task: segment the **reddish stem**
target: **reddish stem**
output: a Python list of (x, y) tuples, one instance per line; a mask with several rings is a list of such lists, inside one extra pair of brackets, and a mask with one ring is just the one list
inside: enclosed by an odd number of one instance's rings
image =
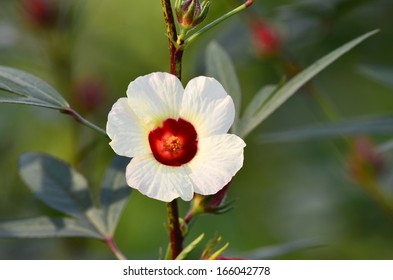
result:
[[(183, 51), (181, 47), (175, 45), (177, 38), (177, 33), (175, 24), (170, 0), (161, 0), (164, 13), (164, 17), (166, 25), (170, 54), (170, 73), (176, 76), (181, 80), (181, 67), (182, 61)], [(180, 229), (179, 218), (179, 214), (177, 201), (176, 199), (171, 202), (167, 203), (167, 207), (169, 230), (169, 235), (171, 251), (171, 256), (174, 260), (181, 252), (183, 248), (183, 237)]]

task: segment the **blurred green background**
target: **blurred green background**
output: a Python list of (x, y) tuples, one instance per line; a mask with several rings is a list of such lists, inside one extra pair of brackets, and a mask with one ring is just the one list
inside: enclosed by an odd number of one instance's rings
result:
[[(348, 165), (351, 149), (330, 139), (314, 140), (292, 143), (261, 144), (256, 140), (260, 134), (331, 121), (311, 93), (302, 89), (246, 139), (245, 164), (234, 180), (227, 198), (236, 200), (234, 209), (222, 216), (200, 216), (192, 226), (187, 242), (205, 231), (207, 239), (219, 233), (230, 246), (225, 255), (236, 257), (245, 252), (291, 242), (315, 242), (321, 244), (276, 257), (284, 259), (393, 259), (393, 221), (362, 189), (349, 172)], [(377, 28), (382, 30), (340, 59), (314, 79), (312, 86), (336, 111), (337, 121), (360, 116), (391, 114), (393, 110), (393, 90), (363, 75), (359, 70), (360, 65), (393, 65), (393, 4), (392, 0), (272, 1), (257, 0), (251, 8), (215, 28), (192, 44), (185, 52), (183, 82), (205, 72), (204, 58), (206, 46), (214, 39), (229, 53), (234, 62), (241, 83), (244, 106), (263, 85), (276, 83), (284, 76), (288, 76), (353, 38)], [(128, 83), (140, 75), (158, 71), (169, 71), (169, 53), (160, 1), (99, 0), (62, 1), (55, 21), (50, 17), (34, 18), (24, 4), (29, 1), (0, 0), (0, 64), (28, 71), (53, 84), (86, 118), (105, 128), (107, 114), (115, 100), (124, 96)], [(18, 175), (18, 156), (31, 150), (45, 152), (70, 162), (88, 178), (94, 193), (98, 192), (103, 173), (113, 154), (106, 140), (89, 129), (74, 123), (72, 119), (55, 111), (0, 103), (0, 220), (58, 214), (33, 197)], [(116, 233), (117, 244), (129, 259), (158, 259), (160, 247), (167, 247), (166, 204), (145, 197), (135, 191), (131, 196)], [(102, 242), (74, 237), (74, 239), (0, 239), (0, 259), (109, 259), (113, 256)], [(269, 54), (258, 42), (256, 22), (269, 27), (277, 46)], [(207, 23), (237, 6), (242, 1), (212, 0)], [(393, 176), (389, 154), (384, 154), (385, 171), (379, 178), (387, 194), (392, 193)], [(188, 203), (181, 202), (181, 215), (187, 211)], [(377, 143), (388, 138), (370, 137)]]

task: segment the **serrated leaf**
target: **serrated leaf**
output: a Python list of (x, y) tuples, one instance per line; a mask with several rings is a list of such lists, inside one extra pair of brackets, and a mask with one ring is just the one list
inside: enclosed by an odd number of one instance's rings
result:
[(264, 120), (274, 112), (278, 108), (300, 88), (321, 71), (337, 59), (357, 45), (378, 31), (379, 30), (374, 30), (363, 35), (345, 44), (322, 58), (317, 61), (295, 76), (281, 87), (265, 104), (257, 114), (253, 117), (249, 123), (247, 123), (239, 129), (238, 135), (243, 138), (249, 134), (255, 126), (256, 123), (260, 124)]
[(34, 218), (30, 218), (7, 221), (0, 221), (0, 238), (39, 238), (62, 237), (86, 237), (102, 239), (101, 235), (88, 225), (79, 222), (72, 218), (64, 218), (58, 217), (54, 218), (46, 217), (38, 217)]
[(69, 106), (62, 96), (52, 87), (42, 80), (34, 76), (23, 71), (12, 68), (0, 66), (0, 103), (11, 103), (31, 105), (60, 110), (67, 109)]
[(183, 250), (176, 258), (176, 260), (184, 260), (190, 252), (192, 252), (197, 245), (201, 242), (204, 237), (204, 234), (202, 234), (199, 236), (186, 247)]
[(393, 67), (389, 66), (373, 65), (365, 65), (359, 67), (360, 72), (377, 81), (391, 88), (393, 88)]
[(131, 188), (127, 185), (125, 177), (125, 173), (126, 167), (130, 162), (130, 158), (115, 156), (111, 164), (106, 173), (101, 190), (101, 204), (103, 215), (103, 217), (107, 227), (107, 231), (111, 234), (113, 234), (116, 228), (118, 221), (126, 203), (128, 200), (131, 192)]
[(351, 135), (377, 134), (384, 135), (393, 133), (393, 116), (389, 116), (391, 117), (366, 118), (355, 120), (344, 121), (339, 123), (335, 123), (320, 125), (280, 132), (264, 134), (260, 136), (260, 142), (285, 142), (328, 137), (341, 137)]
[(234, 102), (235, 108), (235, 120), (232, 129), (236, 131), (236, 126), (239, 119), (241, 109), (242, 95), (240, 85), (235, 69), (234, 65), (230, 57), (226, 51), (219, 45), (213, 41), (207, 46), (206, 53), (206, 59), (207, 75), (216, 78), (223, 86), (228, 93), (232, 98)]

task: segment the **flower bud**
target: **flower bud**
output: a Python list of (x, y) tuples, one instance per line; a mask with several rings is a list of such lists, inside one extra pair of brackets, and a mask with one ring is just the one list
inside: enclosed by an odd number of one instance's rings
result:
[(386, 163), (384, 157), (380, 154), (376, 152), (373, 143), (368, 139), (363, 137), (355, 139), (353, 146), (353, 150), (351, 155), (348, 161), (349, 170), (352, 176), (357, 182), (362, 183), (367, 183), (374, 180), (384, 171)]
[(57, 21), (59, 12), (57, 0), (21, 0), (21, 6), (25, 16), (30, 23), (38, 27), (45, 28), (51, 28), (55, 26)]
[(103, 86), (100, 82), (96, 80), (91, 78), (86, 78), (88, 79), (81, 80), (76, 86), (74, 90), (76, 105), (83, 111), (87, 113), (92, 112), (98, 109), (103, 104), (105, 99)]
[(225, 202), (227, 191), (230, 185), (230, 181), (226, 186), (223, 187), (220, 191), (213, 195), (209, 195), (205, 196), (199, 194), (195, 194), (192, 203), (191, 208), (185, 219), (187, 223), (191, 220), (191, 218), (203, 213), (218, 214), (222, 214), (232, 209), (233, 201)]
[(251, 26), (252, 33), (252, 37), (254, 44), (257, 53), (263, 57), (271, 57), (277, 55), (280, 50), (280, 45), (281, 45), (280, 41), (279, 36), (276, 30), (270, 25), (268, 23), (261, 20), (255, 20)]
[(176, 0), (175, 6), (175, 10), (179, 24), (185, 30), (189, 30), (202, 22), (206, 17), (208, 13), (210, 2), (206, 1), (202, 2), (201, 4), (199, 0)]

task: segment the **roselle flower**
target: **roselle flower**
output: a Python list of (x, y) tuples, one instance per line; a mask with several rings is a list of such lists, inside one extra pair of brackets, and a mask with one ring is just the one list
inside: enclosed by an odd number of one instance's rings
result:
[(128, 157), (133, 158), (126, 170), (126, 178), (129, 186), (139, 190), (143, 194), (156, 199), (168, 202), (179, 197), (187, 201), (191, 200), (195, 193), (206, 195), (215, 194), (227, 184), (242, 166), (243, 160), (244, 141), (236, 135), (227, 133), (234, 120), (235, 111), (233, 101), (218, 81), (212, 78), (204, 77), (198, 77), (191, 80), (184, 89), (179, 79), (169, 73), (153, 73), (138, 78), (129, 84), (127, 92), (127, 98), (120, 98), (113, 106), (108, 116), (107, 133), (111, 139), (110, 145), (117, 154)]

